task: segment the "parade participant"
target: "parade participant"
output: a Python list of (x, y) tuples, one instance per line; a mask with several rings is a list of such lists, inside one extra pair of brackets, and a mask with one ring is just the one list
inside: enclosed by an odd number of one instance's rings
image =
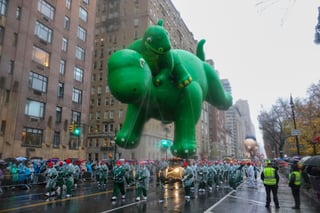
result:
[(122, 165), (122, 163), (119, 159), (118, 161), (117, 159), (116, 164), (113, 168), (113, 181), (114, 179), (113, 191), (112, 200), (114, 201), (116, 200), (119, 193), (119, 190), (122, 196), (122, 199), (125, 199), (125, 170)]
[(248, 186), (250, 187), (254, 187), (254, 178), (255, 180), (254, 176), (255, 174), (253, 165), (249, 162), (247, 164), (248, 168), (247, 166), (247, 172), (248, 178), (247, 176), (248, 180)]
[(197, 175), (198, 173), (198, 182), (199, 180), (198, 191), (201, 192), (205, 192), (206, 187), (207, 183), (207, 173), (208, 173), (206, 165), (202, 162), (199, 167), (198, 170)]
[(133, 175), (134, 168), (132, 164), (134, 163), (133, 160), (132, 162), (128, 163), (130, 162), (125, 162), (125, 164), (123, 165), (125, 169), (126, 173), (125, 171), (125, 178), (126, 182), (129, 186), (134, 185), (134, 173)]
[(220, 165), (218, 161), (215, 161), (214, 170), (215, 168), (216, 174), (214, 177), (214, 181), (216, 188), (219, 188), (222, 180), (222, 170)]
[(97, 171), (98, 183), (99, 186), (106, 187), (107, 185), (108, 168), (105, 162), (101, 161), (97, 167)]
[(165, 183), (165, 171), (169, 165), (168, 164), (168, 163), (165, 158), (162, 158), (159, 166), (159, 176), (161, 187), (164, 187)]
[(186, 200), (189, 201), (191, 197), (191, 188), (194, 187), (194, 173), (191, 167), (189, 166), (187, 161), (184, 161), (183, 163), (184, 171), (183, 169), (182, 182), (184, 187), (185, 197)]
[(74, 169), (74, 168), (73, 164), (72, 164), (70, 159), (66, 159), (65, 161), (66, 163), (64, 177), (65, 177), (66, 191), (66, 196), (67, 198), (72, 196), (71, 189), (72, 191), (72, 187), (74, 183), (74, 179), (73, 175), (75, 170)]
[(208, 165), (208, 178), (207, 182), (209, 189), (210, 193), (212, 191), (214, 180), (215, 175), (216, 177), (216, 172), (212, 164), (212, 162), (209, 162)]
[(275, 208), (280, 208), (278, 199), (277, 194), (278, 190), (279, 176), (276, 169), (272, 167), (272, 164), (270, 160), (269, 161), (268, 159), (266, 168), (264, 168), (262, 173), (261, 174), (261, 179), (263, 182), (265, 187), (266, 193), (266, 203), (265, 207), (268, 208), (270, 208), (271, 196), (271, 191), (273, 195), (273, 200), (275, 204)]
[(64, 176), (65, 170), (64, 168), (65, 166), (63, 161), (61, 161), (57, 163), (56, 168), (56, 169), (58, 173), (56, 185), (57, 185), (57, 198), (62, 198), (64, 187)]
[(74, 183), (74, 187), (77, 188), (78, 183), (80, 179), (81, 172), (80, 167), (78, 162), (74, 162), (73, 165), (74, 170), (73, 175)]
[(140, 201), (140, 200), (143, 195), (143, 199), (146, 200), (147, 198), (148, 185), (149, 186), (150, 173), (147, 167), (146, 166), (146, 162), (142, 161), (140, 163), (139, 161), (139, 166), (137, 167), (135, 179), (136, 181), (136, 201)]
[(55, 189), (57, 181), (58, 173), (58, 172), (54, 166), (53, 167), (53, 162), (49, 162), (47, 166), (47, 168), (45, 172), (44, 171), (44, 175), (47, 179), (47, 182), (45, 188), (46, 192), (45, 195), (49, 197), (55, 195)]
[(301, 174), (299, 170), (298, 165), (293, 165), (292, 170), (292, 171), (289, 175), (289, 187), (291, 188), (292, 194), (294, 198), (295, 204), (296, 205), (291, 208), (293, 209), (300, 209), (300, 192), (301, 178)]

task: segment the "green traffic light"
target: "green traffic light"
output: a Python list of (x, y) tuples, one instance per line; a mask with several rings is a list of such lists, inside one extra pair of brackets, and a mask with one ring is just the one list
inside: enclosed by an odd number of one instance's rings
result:
[(166, 139), (162, 140), (161, 139), (161, 144), (163, 148), (168, 148), (170, 145), (170, 140), (164, 140)]
[(80, 131), (81, 133), (80, 128), (75, 128), (73, 132), (73, 134), (78, 136), (79, 134), (80, 136)]

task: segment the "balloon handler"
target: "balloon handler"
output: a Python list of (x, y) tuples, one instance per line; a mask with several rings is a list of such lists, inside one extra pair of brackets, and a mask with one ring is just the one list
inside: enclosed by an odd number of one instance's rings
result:
[[(155, 77), (152, 68), (148, 63), (148, 55), (144, 55), (137, 51), (130, 49), (122, 49), (115, 52), (111, 55), (108, 61), (107, 79), (110, 90), (113, 96), (121, 102), (127, 104), (127, 113), (122, 127), (115, 137), (115, 141), (118, 146), (127, 149), (135, 149), (139, 144), (140, 137), (145, 123), (152, 118), (159, 120), (166, 124), (174, 122), (175, 126), (174, 139), (171, 149), (173, 155), (183, 158), (188, 158), (196, 153), (196, 146), (195, 128), (201, 114), (202, 102), (206, 101), (221, 110), (227, 110), (232, 104), (232, 98), (230, 94), (225, 91), (218, 75), (211, 65), (205, 62), (203, 51), (203, 45), (205, 41), (201, 40), (198, 45), (197, 50), (197, 56), (187, 51), (178, 49), (169, 49), (173, 59), (173, 72), (168, 72), (162, 73), (161, 84), (157, 85), (153, 83)], [(175, 71), (183, 65), (193, 79), (190, 83), (182, 88), (177, 86), (174, 75)]]
[(149, 183), (150, 173), (144, 162), (140, 162), (138, 167), (137, 168), (135, 179), (136, 181), (136, 201), (140, 201), (143, 195), (143, 199), (146, 200), (147, 198), (147, 194)]
[(190, 200), (191, 196), (191, 188), (194, 187), (194, 174), (191, 167), (190, 167), (186, 161), (185, 162), (184, 160), (183, 165), (184, 168), (182, 177), (182, 182), (184, 189), (185, 194), (185, 198), (187, 201)]
[(66, 196), (67, 198), (72, 196), (72, 187), (74, 183), (74, 179), (73, 175), (75, 170), (73, 164), (72, 164), (70, 159), (66, 159), (65, 162), (66, 162), (65, 171), (64, 176), (65, 174), (64, 180), (65, 178), (66, 188)]
[(57, 181), (58, 173), (55, 167), (53, 166), (53, 162), (49, 162), (48, 165), (48, 167), (44, 174), (48, 179), (45, 187), (46, 191), (45, 195), (49, 197), (55, 195), (55, 189)]
[(126, 173), (121, 161), (117, 159), (116, 164), (113, 168), (113, 178), (114, 182), (113, 187), (112, 201), (118, 200), (117, 199), (119, 192), (120, 192), (122, 196), (120, 197), (123, 199), (125, 199), (125, 173)]

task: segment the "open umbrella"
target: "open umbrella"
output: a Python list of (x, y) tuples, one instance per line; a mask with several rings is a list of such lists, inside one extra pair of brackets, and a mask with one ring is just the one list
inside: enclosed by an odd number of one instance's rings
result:
[(21, 157), (16, 157), (16, 160), (19, 161), (26, 161), (28, 159), (25, 157), (23, 157), (19, 156)]
[(317, 156), (313, 156), (304, 161), (303, 165), (312, 166), (319, 166), (320, 168), (320, 155), (315, 155)]

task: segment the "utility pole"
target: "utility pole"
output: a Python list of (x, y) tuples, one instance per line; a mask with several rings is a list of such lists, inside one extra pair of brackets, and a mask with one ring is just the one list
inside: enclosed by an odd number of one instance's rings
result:
[[(295, 118), (294, 105), (293, 99), (291, 93), (290, 95), (290, 104), (292, 112), (292, 117), (294, 126), (294, 130), (297, 130), (296, 122)], [(295, 136), (296, 147), (297, 149), (297, 155), (300, 156), (300, 152), (299, 139), (297, 133)]]

